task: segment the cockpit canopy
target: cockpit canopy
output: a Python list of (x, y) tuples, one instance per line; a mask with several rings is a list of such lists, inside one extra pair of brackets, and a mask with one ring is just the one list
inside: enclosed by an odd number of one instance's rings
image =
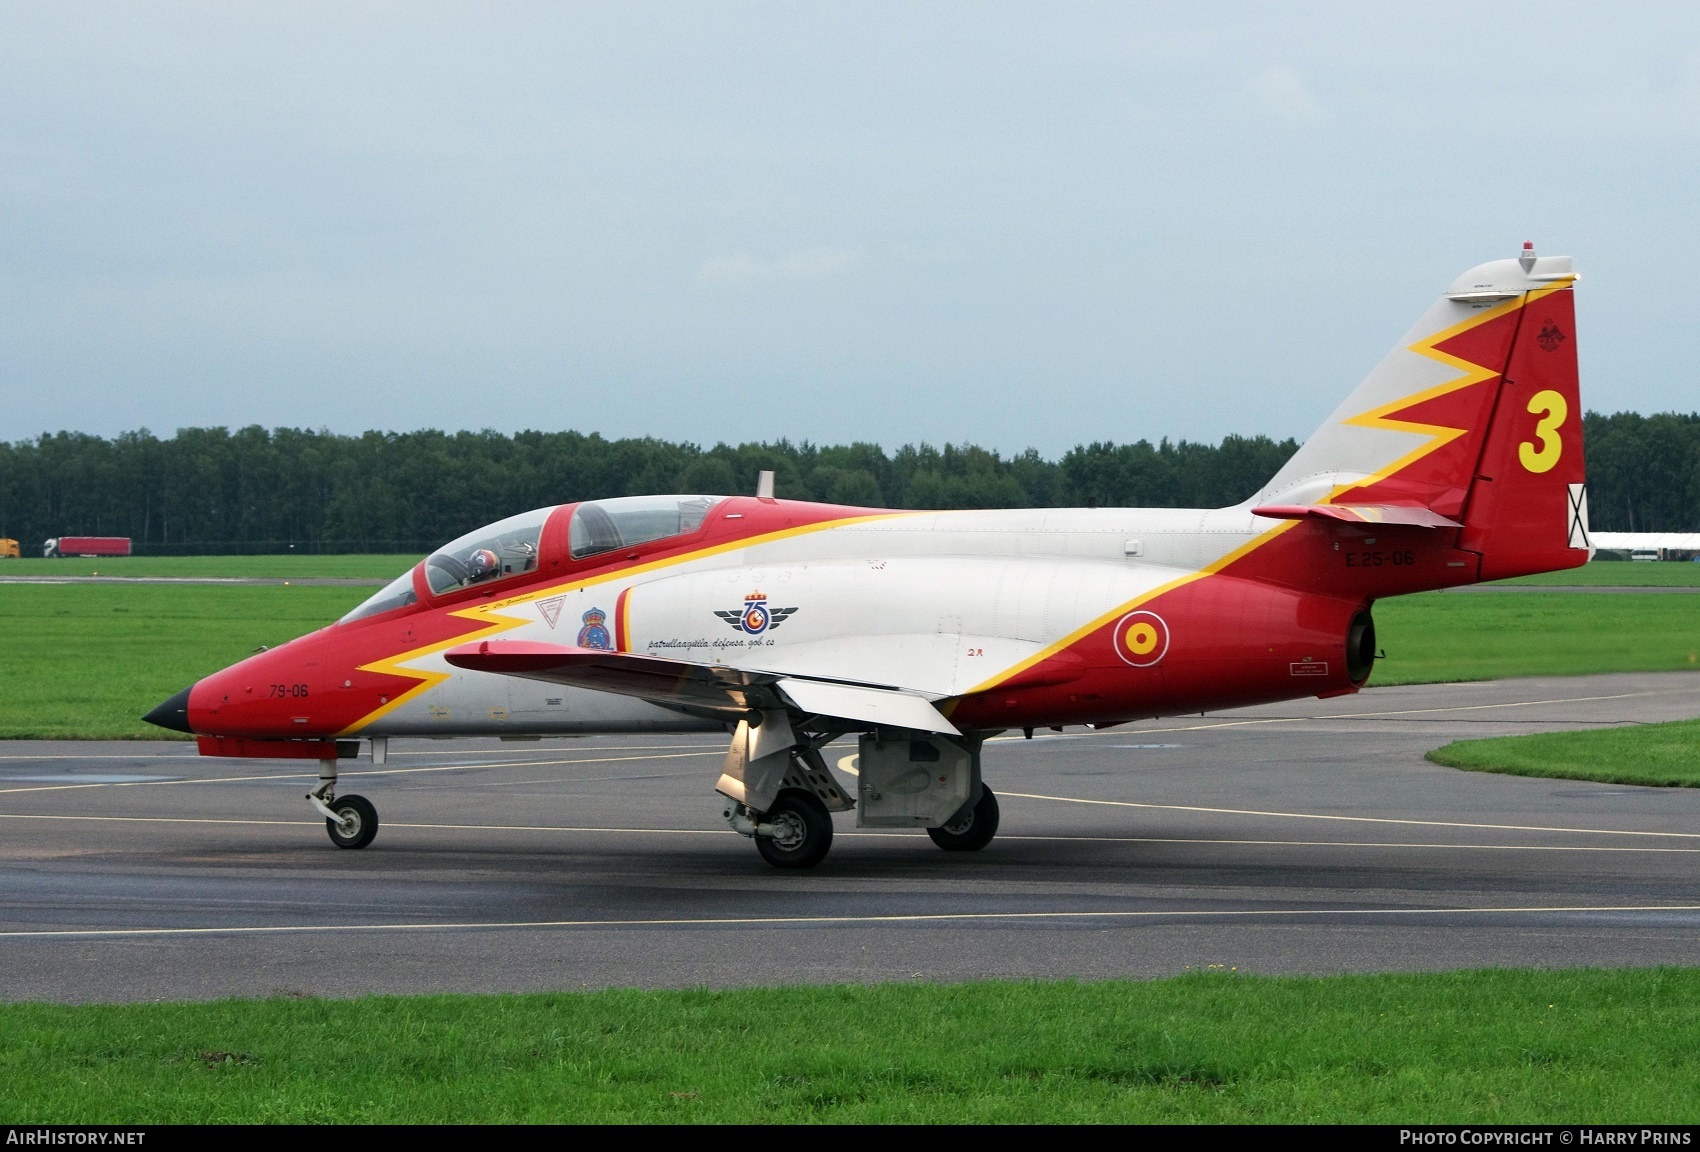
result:
[(712, 496), (641, 496), (582, 503), (574, 512), (569, 531), (569, 552), (574, 560), (625, 547), (630, 547), (695, 531), (700, 528), (711, 509), (724, 498)]
[(401, 575), (340, 619), (339, 623), (347, 623), (414, 604), (417, 600), (413, 587), (413, 568)]
[(539, 562), (539, 542), (545, 522), (554, 508), (550, 507), (519, 514), (467, 534), (432, 553), (425, 562), (426, 580), (434, 597), (475, 585), (488, 583), (535, 570)]
[[(568, 533), (568, 551), (574, 560), (698, 531), (712, 509), (725, 497), (685, 495), (625, 497), (579, 504), (573, 511)], [(425, 580), (433, 598), (535, 571), (541, 562), (541, 536), (554, 506), (516, 515), (467, 534), (432, 553), (424, 562)], [(412, 571), (403, 574), (341, 619), (345, 624), (416, 603)]]

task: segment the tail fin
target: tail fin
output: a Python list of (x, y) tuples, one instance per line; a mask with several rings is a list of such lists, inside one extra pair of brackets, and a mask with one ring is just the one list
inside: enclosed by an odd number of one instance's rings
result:
[(1528, 245), (1521, 258), (1483, 264), (1462, 275), (1279, 472), (1253, 503), (1284, 506), (1343, 505), (1428, 509), (1438, 522), (1458, 522), (1457, 546), (1482, 556), (1480, 579), (1575, 567), (1589, 558), (1572, 285), (1577, 280), (1568, 257), (1537, 257)]

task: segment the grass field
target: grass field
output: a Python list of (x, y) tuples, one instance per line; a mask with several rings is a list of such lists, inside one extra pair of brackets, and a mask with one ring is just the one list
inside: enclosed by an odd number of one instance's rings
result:
[(1496, 582), (1502, 585), (1527, 586), (1579, 585), (1639, 587), (1700, 586), (1700, 563), (1676, 562), (1600, 562), (1596, 561), (1577, 569), (1546, 573)]
[(1656, 786), (1700, 787), (1700, 720), (1594, 730), (1545, 733), (1454, 742), (1428, 754), (1430, 761), (1457, 768), (1531, 776)]
[(1684, 595), (1558, 593), (1533, 591), (1526, 593), (1428, 593), (1379, 601), (1374, 608), (1378, 641), (1389, 655), (1377, 663), (1370, 683), (1378, 685), (1607, 672), (1700, 669), (1700, 600)]
[(106, 585), (14, 585), (0, 589), (0, 738), (185, 738), (141, 722), (140, 717), (155, 705), (200, 678), (252, 653), (261, 644), (273, 646), (331, 622), (372, 592), (361, 587)]
[(0, 560), (0, 575), (36, 576), (55, 575), (261, 577), (316, 577), (388, 579), (395, 577), (419, 561), (418, 555), (275, 555), (253, 556), (68, 558), (62, 559), (25, 558)]
[(1153, 982), (922, 984), (722, 991), (617, 991), (516, 996), (272, 1000), (112, 1006), (0, 1005), (0, 1120), (8, 1123), (669, 1121), (786, 1122), (1310, 1121), (1556, 1123), (1695, 1123), (1700, 1111), (1700, 969), (1495, 972), (1256, 979), (1212, 972)]

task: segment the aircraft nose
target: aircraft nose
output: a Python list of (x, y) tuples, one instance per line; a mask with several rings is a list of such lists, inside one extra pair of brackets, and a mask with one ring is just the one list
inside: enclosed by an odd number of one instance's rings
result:
[(189, 700), (193, 685), (190, 685), (157, 706), (143, 717), (143, 721), (165, 728), (192, 734), (188, 718)]

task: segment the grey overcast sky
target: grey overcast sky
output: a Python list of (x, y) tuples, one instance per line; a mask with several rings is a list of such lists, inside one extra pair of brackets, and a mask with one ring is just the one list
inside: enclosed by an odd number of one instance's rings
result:
[(1700, 5), (1549, 2), (1375, 5), (983, 3), (113, 3), (10, 0), (0, 10), (0, 438), (195, 425), (568, 430), (695, 440), (946, 441), (1056, 453), (1085, 440), (1307, 434), (1459, 271), (1534, 241), (1541, 252), (1577, 257), (1584, 400), (1598, 410), (1699, 410)]

